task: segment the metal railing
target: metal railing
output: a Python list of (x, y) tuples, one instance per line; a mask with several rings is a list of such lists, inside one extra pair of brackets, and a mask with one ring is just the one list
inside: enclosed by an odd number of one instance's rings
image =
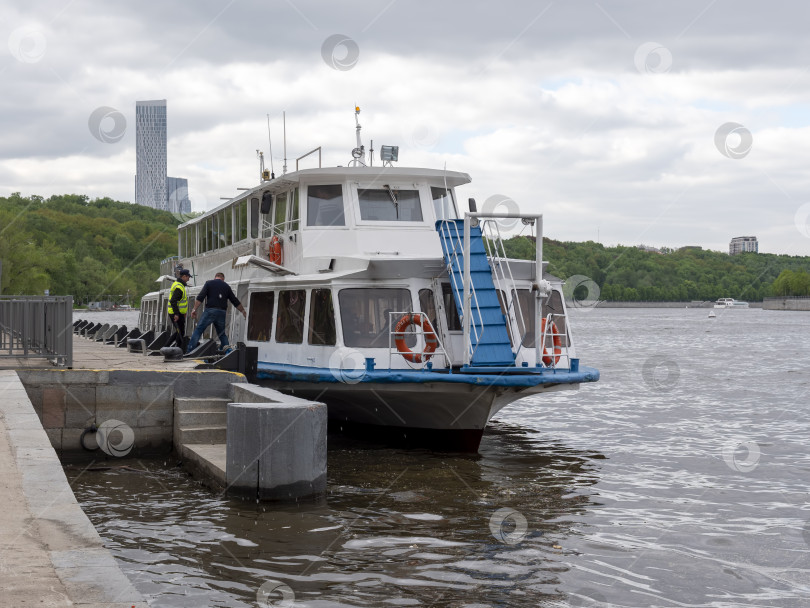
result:
[[(427, 366), (429, 360), (433, 357), (442, 356), (445, 362), (445, 367), (449, 362), (449, 358), (439, 339), (439, 334), (425, 313), (405, 311), (400, 312), (394, 311), (389, 311), (388, 325), (389, 329), (389, 369), (393, 369), (392, 360), (394, 355), (400, 355), (408, 362), (410, 367), (423, 368)], [(404, 343), (408, 337), (421, 338), (421, 349), (414, 345), (413, 350)], [(400, 322), (405, 318), (410, 319), (410, 323), (402, 329), (397, 331)], [(418, 325), (419, 331), (414, 326)], [(397, 344), (398, 339), (402, 344)]]
[(73, 300), (72, 296), (0, 296), (0, 357), (4, 358), (49, 359), (55, 364), (73, 368), (73, 341), (72, 320)]

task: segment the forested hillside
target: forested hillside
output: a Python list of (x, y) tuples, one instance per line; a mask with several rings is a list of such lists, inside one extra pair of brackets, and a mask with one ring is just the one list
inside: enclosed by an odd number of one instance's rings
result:
[[(773, 284), (783, 270), (794, 271), (801, 277), (801, 271), (810, 269), (810, 257), (747, 253), (734, 256), (719, 252), (694, 248), (665, 250), (661, 253), (645, 251), (633, 246), (606, 247), (591, 241), (580, 243), (544, 239), (544, 259), (549, 260), (549, 272), (563, 278), (584, 274), (600, 286), (600, 299), (619, 301), (671, 301), (714, 300), (724, 297), (755, 301), (771, 295), (805, 295), (792, 292), (789, 277), (782, 280), (777, 290)], [(506, 242), (507, 255), (527, 259), (534, 259), (534, 240), (526, 237), (515, 237)], [(802, 284), (800, 279), (794, 279), (793, 283), (798, 286)]]
[[(133, 305), (146, 292), (154, 289), (160, 261), (177, 253), (176, 220), (170, 213), (105, 198), (91, 201), (83, 195), (62, 195), (44, 199), (38, 196), (22, 197), (16, 193), (7, 198), (0, 197), (0, 259), (2, 263), (2, 294), (40, 294), (47, 289), (54, 295), (71, 294), (77, 303), (100, 299), (103, 294), (131, 294)], [(584, 274), (600, 286), (600, 299), (627, 301), (668, 301), (713, 300), (725, 297), (756, 301), (770, 295), (810, 295), (810, 258), (768, 254), (745, 254), (732, 256), (719, 252), (690, 248), (656, 253), (629, 246), (606, 247), (594, 242), (575, 243), (544, 239), (544, 258), (549, 261), (550, 272), (563, 278)], [(534, 241), (526, 237), (515, 237), (505, 242), (508, 256), (527, 259), (534, 259)]]
[(42, 294), (46, 288), (53, 295), (73, 295), (76, 303), (100, 299), (103, 294), (123, 295), (129, 292), (135, 304), (144, 293), (154, 288), (161, 260), (177, 253), (177, 221), (170, 213), (106, 198), (91, 201), (83, 195), (60, 195), (45, 199), (37, 196), (23, 197), (16, 193), (7, 198), (0, 197), (0, 259), (2, 263), (2, 294)]

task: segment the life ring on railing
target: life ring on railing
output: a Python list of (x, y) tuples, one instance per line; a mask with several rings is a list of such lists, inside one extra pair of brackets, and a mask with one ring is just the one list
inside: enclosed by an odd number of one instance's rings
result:
[[(412, 363), (422, 363), (428, 361), (438, 346), (438, 340), (434, 330), (427, 318), (422, 319), (421, 315), (408, 313), (401, 318), (394, 329), (395, 343), (398, 353), (402, 355), (406, 360)], [(409, 349), (405, 341), (405, 329), (411, 325), (416, 325), (422, 327), (425, 337), (425, 346), (423, 352), (415, 353)]]
[(269, 261), (277, 265), (281, 266), (283, 261), (283, 240), (277, 235), (275, 235), (270, 239), (268, 255)]
[[(562, 352), (562, 343), (561, 336), (555, 323), (551, 321), (551, 327), (550, 334), (552, 338), (554, 356), (554, 364), (556, 365), (560, 360)], [(552, 358), (548, 353), (544, 344), (543, 349), (543, 356), (542, 360), (544, 365), (549, 366), (552, 362)], [(545, 334), (547, 320), (543, 317), (541, 328), (541, 336)]]

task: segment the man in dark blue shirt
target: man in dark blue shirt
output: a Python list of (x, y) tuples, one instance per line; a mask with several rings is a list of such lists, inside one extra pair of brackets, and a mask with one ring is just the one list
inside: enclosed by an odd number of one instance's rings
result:
[(195, 299), (194, 307), (191, 313), (192, 318), (196, 318), (197, 310), (201, 302), (205, 301), (205, 310), (189, 341), (187, 352), (194, 350), (198, 345), (200, 338), (209, 325), (213, 324), (219, 338), (222, 351), (229, 347), (229, 341), (225, 331), (225, 323), (227, 306), (229, 301), (246, 317), (246, 311), (229, 286), (225, 281), (224, 273), (216, 273), (215, 279), (207, 281)]

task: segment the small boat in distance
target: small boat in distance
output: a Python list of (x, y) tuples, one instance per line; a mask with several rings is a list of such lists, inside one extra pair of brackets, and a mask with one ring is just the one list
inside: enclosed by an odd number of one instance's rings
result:
[(732, 298), (720, 298), (715, 302), (714, 308), (719, 309), (736, 309), (749, 308), (749, 303), (744, 301), (738, 301)]

